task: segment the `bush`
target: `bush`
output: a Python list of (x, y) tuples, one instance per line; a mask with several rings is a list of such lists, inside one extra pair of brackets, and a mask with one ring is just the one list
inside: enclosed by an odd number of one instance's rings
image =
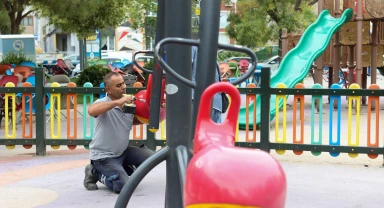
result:
[[(154, 66), (154, 59), (149, 60), (151, 61), (145, 62), (144, 68), (152, 71)], [(149, 74), (145, 72), (144, 71), (143, 75), (145, 78), (146, 82), (148, 81), (148, 78)], [(145, 82), (145, 87), (147, 84), (147, 82), (146, 84)]]
[(150, 59), (150, 61), (146, 62), (144, 66), (144, 68), (151, 70), (153, 69), (154, 63), (154, 59)]
[(217, 56), (217, 60), (220, 62), (222, 62), (229, 58), (234, 57), (246, 57), (250, 56), (246, 54), (241, 52), (231, 51), (220, 51), (222, 52), (218, 52)]
[(5, 53), (7, 54), (2, 58), (1, 64), (14, 64), (18, 66), (19, 65), (23, 62), (26, 61), (32, 61), (31, 59), (27, 58), (26, 54), (22, 52), (14, 53), (16, 52), (11, 51), (9, 52)]
[(81, 87), (85, 84), (83, 83), (90, 82), (95, 87), (99, 87), (99, 86), (103, 81), (104, 76), (109, 72), (110, 72), (110, 69), (106, 68), (105, 68), (101, 65), (95, 65), (86, 68), (82, 71), (76, 82), (77, 86)]

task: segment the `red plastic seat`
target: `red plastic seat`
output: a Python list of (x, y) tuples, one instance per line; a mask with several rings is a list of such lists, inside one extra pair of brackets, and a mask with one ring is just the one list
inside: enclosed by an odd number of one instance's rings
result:
[(242, 60), (241, 59), (239, 63), (240, 69), (240, 71), (244, 74), (247, 70), (249, 66), (249, 64), (247, 60), (243, 59)]

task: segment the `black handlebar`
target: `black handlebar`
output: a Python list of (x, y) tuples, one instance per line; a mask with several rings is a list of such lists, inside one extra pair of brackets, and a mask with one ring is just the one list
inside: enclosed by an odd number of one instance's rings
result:
[[(154, 53), (156, 58), (164, 70), (170, 75), (174, 78), (188, 86), (192, 88), (196, 88), (196, 83), (181, 76), (172, 69), (163, 59), (160, 55), (160, 49), (165, 45), (171, 43), (176, 43), (185, 45), (198, 46), (201, 44), (198, 40), (194, 40), (182, 38), (165, 38), (156, 45)], [(249, 55), (252, 61), (251, 64), (252, 64), (251, 69), (247, 70), (248, 71), (230, 84), (237, 85), (243, 82), (251, 76), (257, 66), (257, 58), (254, 52), (248, 48), (239, 46), (235, 46), (227, 44), (221, 44), (219, 43), (217, 48), (222, 49), (236, 51), (245, 53)]]
[(137, 58), (135, 58), (137, 54), (144, 53), (152, 53), (152, 54), (155, 52), (151, 51), (138, 51), (134, 53), (133, 58), (134, 65), (136, 66), (141, 70), (147, 73), (152, 74), (152, 70), (147, 69), (142, 67), (138, 64), (137, 65), (136, 59)]

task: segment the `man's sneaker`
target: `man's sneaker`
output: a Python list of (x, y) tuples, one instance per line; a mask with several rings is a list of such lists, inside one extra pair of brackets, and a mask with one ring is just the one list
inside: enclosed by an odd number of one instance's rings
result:
[(88, 164), (85, 168), (85, 172), (84, 187), (88, 190), (97, 190), (98, 188), (96, 184), (98, 180), (96, 176), (94, 176), (92, 172), (93, 166), (92, 164)]

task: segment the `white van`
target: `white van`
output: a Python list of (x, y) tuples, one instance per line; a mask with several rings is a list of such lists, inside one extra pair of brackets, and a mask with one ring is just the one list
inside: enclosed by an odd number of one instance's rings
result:
[(118, 52), (112, 51), (114, 52), (108, 52), (104, 53), (103, 51), (102, 55), (102, 59), (120, 59), (122, 61), (125, 59), (131, 62), (132, 60), (132, 53), (121, 51), (116, 51)]

